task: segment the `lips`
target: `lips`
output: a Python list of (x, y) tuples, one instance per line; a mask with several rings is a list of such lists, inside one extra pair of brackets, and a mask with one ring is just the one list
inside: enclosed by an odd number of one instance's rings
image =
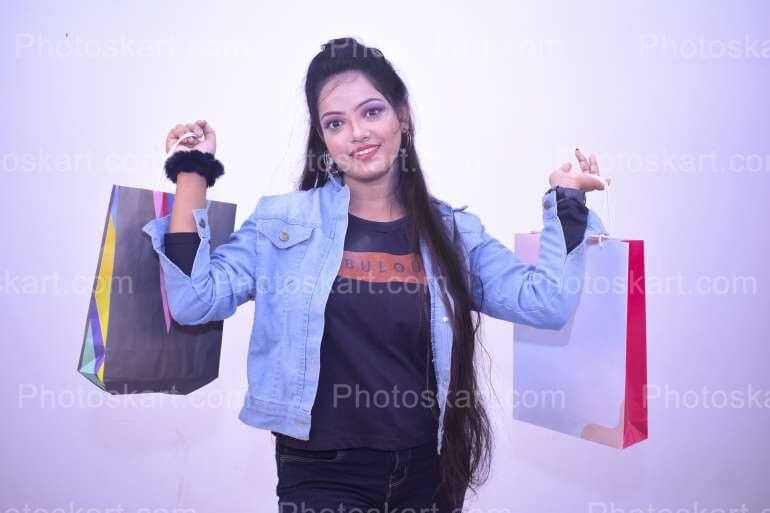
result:
[(366, 160), (372, 157), (377, 151), (380, 145), (366, 145), (358, 148), (350, 155), (357, 160)]

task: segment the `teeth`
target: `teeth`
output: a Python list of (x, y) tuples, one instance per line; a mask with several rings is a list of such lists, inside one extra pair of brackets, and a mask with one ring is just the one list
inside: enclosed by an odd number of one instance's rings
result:
[(363, 150), (354, 153), (354, 155), (364, 155), (372, 152), (376, 150), (379, 147), (374, 147)]

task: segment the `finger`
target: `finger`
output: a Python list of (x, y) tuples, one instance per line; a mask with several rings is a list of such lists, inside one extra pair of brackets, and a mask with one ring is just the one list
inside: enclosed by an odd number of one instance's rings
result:
[(212, 127), (204, 120), (202, 120), (203, 126), (202, 126), (206, 140), (215, 146), (217, 141), (216, 134)]
[(165, 140), (165, 144), (166, 150), (167, 152), (170, 148), (172, 144), (173, 145), (177, 138), (174, 133), (173, 129), (169, 131)]
[(214, 131), (211, 127), (207, 122), (206, 120), (200, 120), (199, 123), (202, 128), (204, 134), (207, 139), (211, 136), (215, 136), (216, 135)]
[(197, 122), (191, 123), (192, 130), (198, 138), (202, 138), (204, 134), (204, 132), (201, 126), (201, 122), (199, 121), (195, 121)]
[[(188, 131), (189, 131), (186, 124), (177, 124), (173, 130), (174, 138), (174, 142), (178, 141), (183, 138)], [(182, 140), (181, 143), (185, 144), (188, 140)]]
[(185, 124), (177, 124), (173, 130), (172, 131), (178, 140), (184, 133), (186, 133), (187, 129)]
[(188, 132), (194, 135), (189, 138), (183, 142), (194, 145), (200, 142), (199, 135), (203, 135), (202, 131), (198, 125), (194, 123), (188, 123), (186, 126)]
[(590, 172), (593, 174), (600, 174), (597, 160), (594, 154), (590, 154)]
[(176, 143), (179, 138), (184, 132), (184, 125), (179, 124), (172, 128), (169, 132), (166, 139), (166, 151), (168, 152), (172, 146)]
[(589, 162), (588, 161), (585, 157), (583, 153), (578, 149), (580, 148), (576, 148), (576, 156), (579, 163), (582, 171), (585, 172), (589, 172), (590, 166)]
[(568, 174), (571, 167), (571, 162), (566, 162), (560, 166), (552, 171), (549, 175), (548, 180), (551, 187), (554, 187), (564, 181), (559, 177), (564, 174)]
[(175, 127), (170, 130), (167, 136), (167, 141), (175, 142), (184, 132), (184, 130), (180, 130), (181, 125), (176, 125)]

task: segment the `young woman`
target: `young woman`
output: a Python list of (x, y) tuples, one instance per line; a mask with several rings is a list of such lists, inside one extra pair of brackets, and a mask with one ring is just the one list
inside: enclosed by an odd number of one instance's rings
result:
[(179, 324), (200, 324), (229, 317), (243, 301), (255, 300), (255, 318), (249, 354), (249, 390), (239, 418), (252, 426), (270, 430), (276, 437), (279, 506), (312, 511), (367, 511), (422, 508), (426, 511), (461, 511), (466, 489), (476, 490), (487, 478), (492, 444), (489, 421), (479, 394), (474, 363), (480, 314), (555, 330), (568, 321), (580, 287), (561, 287), (565, 280), (581, 280), (588, 236), (605, 232), (599, 218), (585, 206), (585, 191), (604, 188), (596, 160), (576, 151), (581, 170), (572, 171), (569, 162), (552, 173), (543, 201), (543, 226), (538, 265), (527, 265), (485, 231), (478, 217), (463, 208), (455, 208), (429, 194), (417, 153), (407, 89), (383, 53), (349, 38), (330, 40), (310, 62), (304, 88), (310, 117), (305, 164), (297, 191), (261, 198), (252, 214), (230, 238), (210, 252), (206, 191), (224, 171), (215, 157), (216, 135), (205, 121), (178, 125), (168, 133), (167, 149), (175, 150), (166, 163), (167, 176), (178, 185), (172, 215), (149, 222), (144, 229), (152, 238), (163, 269), (171, 312)]

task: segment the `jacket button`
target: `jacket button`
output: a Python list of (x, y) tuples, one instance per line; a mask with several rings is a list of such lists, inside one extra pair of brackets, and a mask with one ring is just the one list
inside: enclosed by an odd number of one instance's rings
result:
[(201, 228), (205, 228), (206, 227), (206, 223), (204, 219), (202, 218), (201, 218), (198, 223)]
[(550, 209), (551, 207), (551, 202), (549, 200), (545, 200), (543, 204), (543, 207), (546, 209)]
[(287, 232), (285, 231), (281, 231), (279, 238), (283, 241), (285, 241), (289, 239), (289, 236)]

